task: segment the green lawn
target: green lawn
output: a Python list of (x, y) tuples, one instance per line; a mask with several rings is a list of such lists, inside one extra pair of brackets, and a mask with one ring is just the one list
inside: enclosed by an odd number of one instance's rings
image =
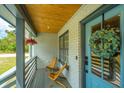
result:
[(16, 58), (14, 57), (4, 57), (6, 58), (2, 57), (2, 59), (0, 56), (0, 75), (8, 70), (16, 65)]

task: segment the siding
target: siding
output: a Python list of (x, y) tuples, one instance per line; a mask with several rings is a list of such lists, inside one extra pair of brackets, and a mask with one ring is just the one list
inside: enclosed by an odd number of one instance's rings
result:
[[(64, 74), (67, 78), (69, 82), (73, 88), (79, 88), (80, 86), (80, 81), (79, 81), (81, 77), (80, 78), (81, 68), (80, 66), (81, 62), (81, 54), (80, 35), (81, 35), (80, 32), (81, 28), (80, 25), (80, 21), (86, 17), (94, 11), (99, 7), (102, 5), (92, 4), (93, 5), (88, 4), (90, 5), (82, 5), (78, 11), (68, 20), (66, 24), (62, 27), (58, 33), (58, 39), (59, 37), (59, 36), (63, 34), (65, 31), (69, 30), (69, 68), (68, 72), (66, 69), (64, 72)], [(78, 56), (78, 58), (76, 61), (76, 56)], [(58, 54), (59, 56), (59, 53)]]
[(57, 37), (57, 33), (38, 33), (38, 37), (36, 39), (38, 43), (39, 44), (37, 44), (33, 46), (33, 50), (32, 53), (33, 51), (33, 56), (35, 56), (35, 55), (39, 57), (38, 66), (38, 68), (45, 68), (49, 63), (53, 56), (57, 56), (57, 50), (58, 46), (57, 48), (58, 42)]

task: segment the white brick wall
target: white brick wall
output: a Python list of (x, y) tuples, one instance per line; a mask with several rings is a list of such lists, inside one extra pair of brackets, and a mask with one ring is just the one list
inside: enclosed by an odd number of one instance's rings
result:
[[(78, 11), (73, 15), (61, 29), (58, 34), (58, 39), (59, 37), (59, 36), (63, 34), (65, 31), (69, 30), (69, 71), (66, 71), (65, 69), (64, 73), (72, 87), (75, 88), (81, 87), (80, 86), (80, 71), (81, 73), (80, 68), (80, 64), (81, 60), (80, 62), (81, 54), (80, 56), (81, 52), (80, 37), (81, 33), (80, 35), (80, 29), (81, 29), (80, 25), (80, 21), (90, 14), (94, 11), (99, 7), (102, 5), (91, 4), (93, 5), (82, 5)], [(75, 59), (76, 56), (78, 56), (78, 60)]]

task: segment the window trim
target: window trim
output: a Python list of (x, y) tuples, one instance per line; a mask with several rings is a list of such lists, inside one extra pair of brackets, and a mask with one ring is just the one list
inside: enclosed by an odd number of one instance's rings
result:
[[(63, 66), (65, 62), (62, 62), (60, 56), (60, 50), (61, 52), (60, 47), (60, 41), (63, 36), (63, 41), (62, 39), (63, 45), (62, 44), (63, 48), (63, 49), (68, 51), (69, 54), (69, 30), (66, 31), (62, 34), (59, 36), (59, 61)], [(65, 45), (64, 42), (65, 41), (64, 37), (67, 33), (68, 35), (68, 49), (65, 49), (64, 46)], [(64, 54), (64, 53), (63, 52), (63, 54)], [(69, 57), (68, 58), (69, 60)], [(68, 62), (67, 63), (68, 65)]]

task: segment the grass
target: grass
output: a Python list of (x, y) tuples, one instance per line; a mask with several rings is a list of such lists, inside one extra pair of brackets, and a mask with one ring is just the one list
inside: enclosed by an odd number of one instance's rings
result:
[(14, 57), (0, 57), (0, 76), (2, 74), (16, 65), (16, 58)]

